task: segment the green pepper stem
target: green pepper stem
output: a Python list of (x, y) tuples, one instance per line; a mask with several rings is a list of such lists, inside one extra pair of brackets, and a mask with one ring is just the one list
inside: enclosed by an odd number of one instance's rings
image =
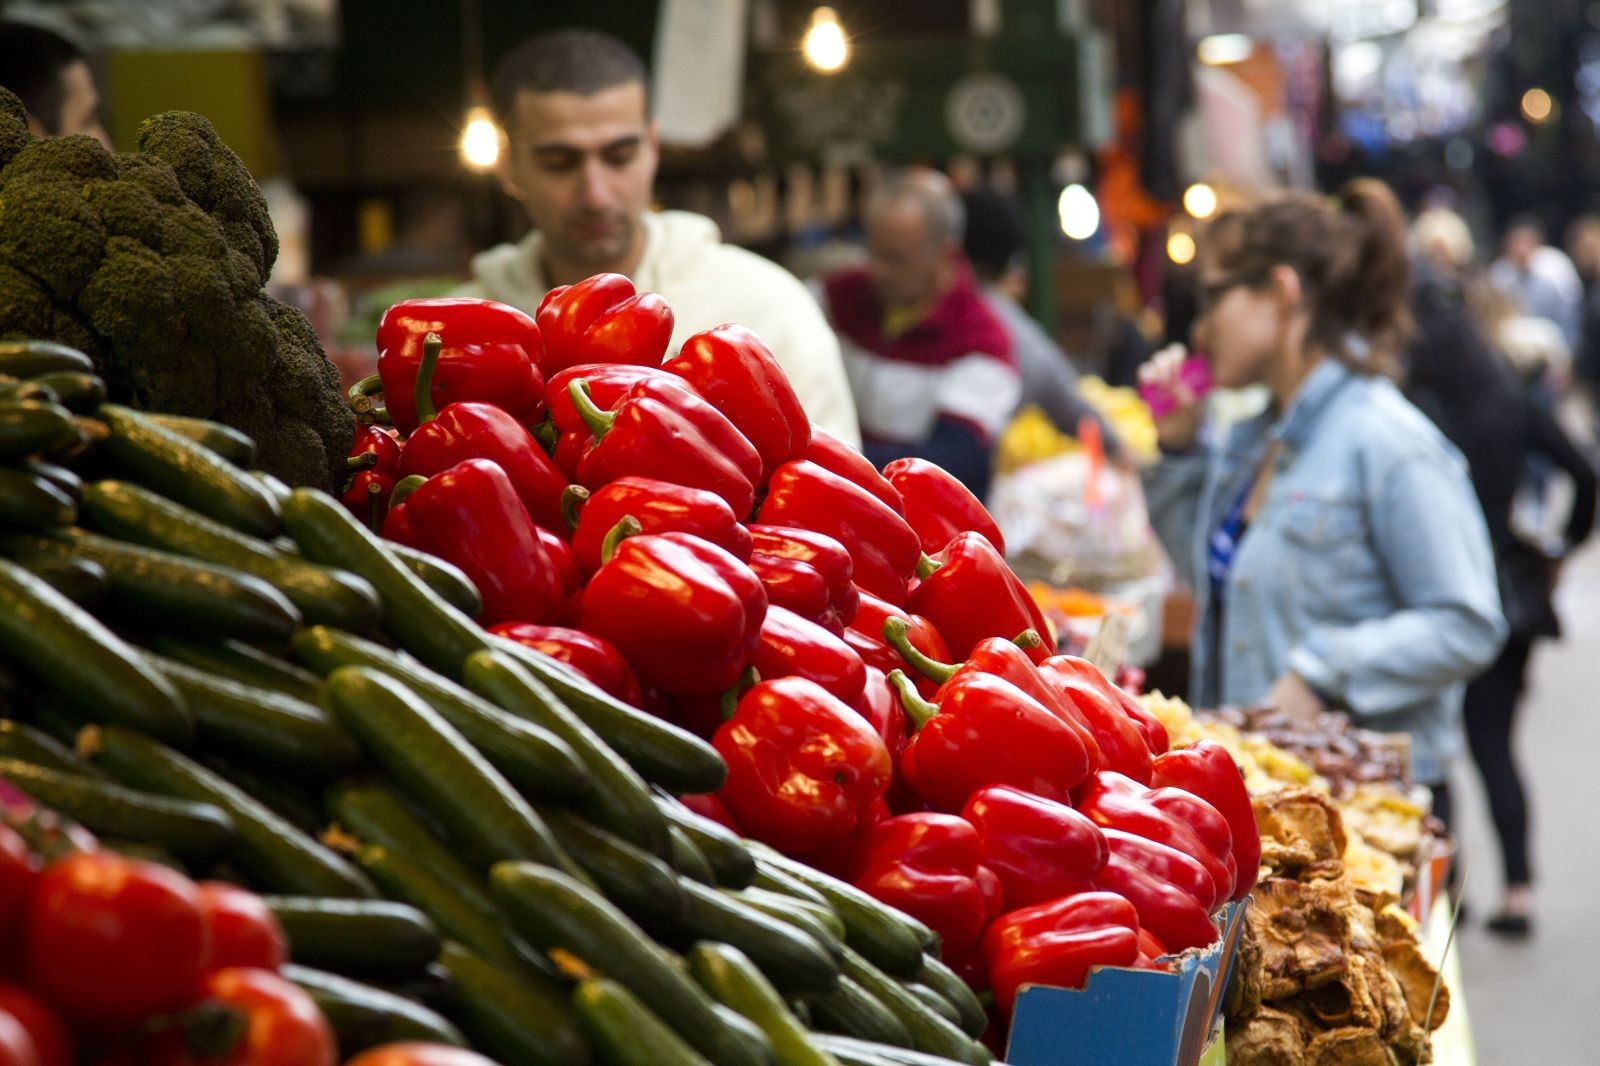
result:
[(957, 671), (958, 665), (935, 660), (914, 646), (909, 639), (909, 627), (903, 619), (891, 616), (885, 619), (882, 629), (883, 639), (899, 653), (906, 662), (924, 676), (941, 683), (949, 680)]
[(754, 665), (745, 668), (737, 682), (722, 694), (719, 701), (722, 720), (727, 721), (736, 714), (738, 703), (744, 692), (760, 681), (760, 675)]
[(1034, 628), (1028, 628), (1013, 638), (1012, 642), (1021, 649), (1028, 650), (1040, 647), (1045, 643), (1042, 637)]
[(560, 437), (560, 431), (552, 419), (547, 418), (531, 429), (530, 433), (546, 453), (553, 454)]
[(367, 489), (367, 509), (366, 522), (369, 529), (375, 534), (381, 532), (386, 505), (383, 496), (383, 486), (378, 480), (368, 482)]
[(348, 457), (346, 463), (346, 472), (357, 472), (374, 468), (379, 463), (379, 457), (375, 451), (371, 451)]
[(918, 578), (926, 580), (943, 565), (925, 552), (920, 555), (915, 571)]
[(939, 706), (923, 699), (903, 670), (895, 669), (888, 674), (888, 680), (895, 690), (907, 715), (919, 730), (939, 713)]
[(415, 399), (418, 424), (425, 424), (437, 416), (437, 411), (431, 398), (431, 390), (436, 369), (442, 348), (442, 340), (438, 334), (430, 332), (424, 337), (422, 358), (419, 366), (415, 386)]
[(347, 392), (347, 397), (353, 404), (358, 398), (369, 397), (383, 391), (381, 375), (373, 374), (353, 384)]
[(560, 500), (560, 507), (563, 518), (570, 530), (576, 530), (579, 520), (581, 508), (591, 495), (589, 490), (583, 486), (574, 484), (565, 487)]
[(639, 521), (632, 515), (626, 515), (607, 532), (603, 540), (601, 548), (601, 558), (602, 564), (607, 563), (611, 560), (622, 540), (642, 532), (642, 527)]
[(610, 412), (604, 411), (595, 405), (590, 395), (588, 384), (584, 379), (575, 379), (568, 385), (568, 393), (578, 412), (590, 430), (596, 441), (601, 440), (615, 422), (615, 415)]
[(389, 498), (389, 507), (392, 509), (403, 505), (412, 494), (425, 483), (427, 479), (420, 475), (412, 475), (400, 480), (395, 486)]

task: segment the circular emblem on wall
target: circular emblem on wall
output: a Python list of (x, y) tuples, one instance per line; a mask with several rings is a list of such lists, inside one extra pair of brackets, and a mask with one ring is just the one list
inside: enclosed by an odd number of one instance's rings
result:
[(1006, 76), (992, 72), (979, 72), (962, 77), (948, 92), (945, 109), (946, 124), (952, 137), (964, 150), (987, 154), (1003, 151), (1011, 146), (1022, 132), (1026, 116), (1025, 98), (1016, 83)]

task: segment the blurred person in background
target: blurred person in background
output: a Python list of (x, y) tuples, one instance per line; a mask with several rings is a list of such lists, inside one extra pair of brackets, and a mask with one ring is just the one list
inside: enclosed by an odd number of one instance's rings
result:
[(1600, 390), (1600, 215), (1586, 214), (1574, 221), (1568, 230), (1567, 247), (1583, 286), (1583, 303), (1581, 309), (1577, 351), (1574, 362), (1575, 375), (1593, 393)]
[(95, 79), (82, 50), (60, 34), (36, 25), (13, 21), (0, 21), (0, 85), (18, 95), (27, 112), (30, 131), (36, 136), (55, 137), (80, 134), (90, 136), (109, 149), (111, 144), (100, 114), (101, 101)]
[(525, 207), (535, 229), (521, 241), (492, 248), (473, 259), (473, 280), (457, 293), (502, 301), (532, 313), (549, 289), (604, 272), (624, 273), (641, 289), (662, 294), (675, 314), (671, 352), (690, 335), (731, 321), (751, 329), (767, 344), (788, 376), (812, 421), (850, 442), (858, 440), (857, 421), (836, 340), (804, 285), (781, 267), (746, 250), (723, 243), (714, 221), (688, 212), (649, 210), (659, 156), (659, 132), (650, 110), (646, 67), (625, 43), (599, 32), (572, 30), (538, 36), (516, 46), (501, 60), (491, 88), (495, 110), (505, 141), (497, 173), (504, 191)]
[(935, 170), (915, 168), (887, 175), (867, 198), (864, 209), (868, 264), (826, 275), (817, 287), (825, 313), (839, 338), (860, 419), (865, 454), (877, 467), (900, 457), (919, 456), (945, 467), (981, 499), (987, 495), (996, 440), (1017, 407), (1023, 389), (1008, 332), (986, 302), (962, 250), (965, 216), (961, 201), (948, 180)]
[(966, 219), (963, 247), (978, 282), (986, 306), (1003, 325), (1011, 342), (1021, 379), (1020, 405), (1034, 404), (1040, 408), (1060, 432), (1077, 437), (1081, 421), (1087, 418), (1099, 424), (1107, 455), (1120, 461), (1125, 451), (1107, 423), (1078, 392), (1078, 372), (1071, 359), (1018, 302), (1019, 294), (1026, 290), (1027, 274), (1021, 263), (1024, 229), (1015, 204), (1003, 194), (990, 188), (976, 188), (961, 196)]
[(1145, 366), (1141, 378), (1172, 393), (1178, 405), (1156, 423), (1163, 457), (1145, 472), (1147, 499), (1156, 530), (1196, 592), (1197, 608), (1192, 647), (1191, 700), (1198, 706), (1273, 704), (1291, 721), (1313, 725), (1323, 711), (1342, 711), (1367, 728), (1410, 734), (1414, 778), (1434, 788), (1436, 814), (1449, 821), (1448, 766), (1459, 750), (1462, 689), (1497, 655), (1505, 633), (1488, 534), (1459, 453), (1382, 373), (1398, 353), (1408, 329), (1405, 222), (1391, 191), (1373, 180), (1356, 180), (1334, 200), (1297, 193), (1219, 215), (1203, 232), (1200, 250), (1201, 314), (1193, 331), (1219, 389), (1265, 384), (1272, 400), (1264, 412), (1215, 435), (1205, 425), (1203, 406), (1178, 373), (1186, 352), (1170, 347)]
[(1532, 215), (1519, 215), (1510, 220), (1503, 238), (1502, 255), (1489, 269), (1489, 281), (1512, 299), (1524, 314), (1550, 321), (1558, 327), (1569, 352), (1578, 345), (1583, 288), (1573, 263), (1563, 252), (1545, 243), (1545, 233), (1542, 223)]

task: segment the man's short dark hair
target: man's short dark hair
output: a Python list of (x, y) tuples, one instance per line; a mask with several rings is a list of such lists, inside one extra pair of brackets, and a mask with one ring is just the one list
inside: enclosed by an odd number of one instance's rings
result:
[(616, 37), (591, 30), (564, 30), (536, 36), (520, 43), (502, 58), (496, 70), (492, 85), (492, 103), (501, 126), (508, 127), (513, 116), (517, 95), (525, 91), (544, 93), (563, 92), (589, 96), (611, 88), (637, 82), (646, 88), (648, 108), (648, 74), (644, 63), (633, 49)]
[(51, 136), (60, 133), (61, 111), (65, 95), (62, 73), (68, 66), (85, 58), (82, 50), (60, 34), (36, 25), (13, 21), (0, 21), (0, 85), (16, 94), (31, 117)]
[(999, 280), (1017, 263), (1024, 243), (1024, 230), (1019, 210), (1013, 199), (993, 188), (981, 187), (964, 192), (962, 199), (966, 214), (964, 250), (980, 280), (991, 282)]

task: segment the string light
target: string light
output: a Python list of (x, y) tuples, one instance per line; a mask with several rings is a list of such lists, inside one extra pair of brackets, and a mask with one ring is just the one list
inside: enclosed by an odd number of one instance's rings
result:
[(1521, 97), (1521, 112), (1530, 123), (1541, 124), (1549, 120), (1554, 114), (1555, 104), (1549, 93), (1541, 88), (1530, 88)]
[(1169, 235), (1166, 244), (1166, 251), (1169, 259), (1175, 264), (1180, 266), (1185, 265), (1193, 261), (1197, 250), (1194, 238), (1187, 232), (1177, 231)]
[(1204, 183), (1195, 183), (1188, 187), (1183, 194), (1183, 206), (1192, 217), (1203, 220), (1210, 217), (1216, 212), (1218, 205), (1217, 193), (1213, 187)]
[(1075, 240), (1085, 240), (1093, 236), (1099, 228), (1100, 210), (1092, 193), (1083, 184), (1073, 183), (1064, 188), (1058, 201), (1058, 214), (1063, 234)]
[(500, 132), (489, 109), (481, 105), (468, 109), (460, 143), (460, 155), (467, 166), (478, 171), (486, 171), (493, 168), (499, 160), (500, 148)]
[(813, 11), (810, 25), (804, 37), (802, 47), (808, 63), (817, 70), (826, 73), (837, 72), (848, 63), (850, 56), (850, 45), (836, 13), (832, 7), (822, 6)]

